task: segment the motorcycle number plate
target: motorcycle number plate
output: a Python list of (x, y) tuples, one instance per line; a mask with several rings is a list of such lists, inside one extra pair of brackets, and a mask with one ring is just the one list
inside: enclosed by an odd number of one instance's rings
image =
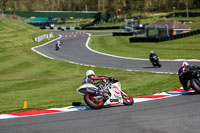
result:
[(110, 102), (119, 102), (119, 100), (117, 99), (110, 99)]

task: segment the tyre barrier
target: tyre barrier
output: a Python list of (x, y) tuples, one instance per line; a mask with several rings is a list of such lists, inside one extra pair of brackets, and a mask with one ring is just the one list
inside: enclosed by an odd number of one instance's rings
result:
[(146, 32), (143, 30), (139, 30), (141, 31), (129, 32), (113, 32), (112, 35), (115, 36), (131, 36), (140, 34), (144, 34)]
[(197, 30), (181, 34), (174, 35), (166, 37), (135, 37), (129, 38), (129, 42), (131, 43), (138, 42), (160, 42), (172, 40), (179, 39), (191, 36), (200, 34), (200, 29)]
[(112, 35), (115, 36), (133, 36), (134, 32), (113, 32)]
[(82, 27), (83, 30), (100, 30), (113, 29), (120, 29), (120, 26), (112, 26), (110, 27)]
[(53, 29), (58, 30), (62, 30), (60, 31), (68, 30), (72, 30), (70, 29), (77, 30), (81, 30), (81, 27), (50, 27), (40, 26), (40, 29), (48, 29), (48, 28), (52, 30), (55, 30)]

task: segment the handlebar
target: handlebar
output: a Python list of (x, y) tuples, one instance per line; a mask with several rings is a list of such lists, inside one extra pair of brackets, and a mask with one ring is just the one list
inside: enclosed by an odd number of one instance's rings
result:
[(109, 77), (109, 81), (112, 83), (118, 82), (119, 81), (113, 78), (114, 77)]

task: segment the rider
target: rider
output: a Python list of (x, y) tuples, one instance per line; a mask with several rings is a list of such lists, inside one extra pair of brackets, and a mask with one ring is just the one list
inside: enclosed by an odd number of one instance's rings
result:
[(150, 61), (153, 62), (153, 58), (155, 55), (158, 59), (159, 57), (153, 52), (155, 51), (151, 51), (149, 57)]
[[(93, 70), (88, 70), (87, 72), (86, 70), (86, 75), (82, 82), (82, 84), (91, 83), (91, 84), (95, 84), (94, 81), (97, 80), (102, 80), (105, 84), (106, 80), (112, 79), (110, 78), (112, 77), (99, 76), (95, 76), (95, 74)], [(104, 94), (106, 97), (106, 92), (105, 94), (103, 90), (99, 91), (100, 90), (96, 91), (96, 94), (99, 95)]]
[(200, 70), (200, 67), (196, 66), (193, 66), (191, 65), (187, 62), (183, 62), (181, 68), (178, 70), (179, 80), (182, 85), (184, 90), (187, 91), (192, 87), (188, 86), (188, 82), (191, 78), (192, 77), (196, 74), (196, 70)]
[(58, 40), (56, 44), (56, 47), (60, 48), (61, 46), (61, 44), (59, 40)]
[(109, 77), (101, 76), (95, 76), (95, 74), (93, 70), (88, 70), (87, 72), (86, 70), (86, 75), (82, 82), (82, 84), (84, 84), (89, 83), (94, 84), (94, 81), (97, 80), (103, 80), (105, 83), (107, 79), (108, 81)]

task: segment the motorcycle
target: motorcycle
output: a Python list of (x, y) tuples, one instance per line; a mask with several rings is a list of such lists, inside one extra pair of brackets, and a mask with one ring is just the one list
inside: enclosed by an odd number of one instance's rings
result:
[(194, 73), (190, 80), (190, 87), (194, 90), (199, 94), (200, 94), (200, 70), (198, 70), (195, 72)]
[(154, 55), (151, 59), (150, 57), (151, 64), (152, 62), (153, 67), (157, 67), (155, 66), (161, 67), (161, 65), (159, 61), (159, 57), (155, 56)]
[(119, 81), (112, 78), (112, 79), (105, 82), (104, 81), (98, 82), (94, 84), (87, 83), (82, 85), (76, 89), (77, 92), (83, 95), (85, 103), (90, 107), (93, 109), (100, 109), (104, 106), (115, 105), (113, 104), (126, 105), (133, 105), (134, 101), (132, 97), (126, 92), (121, 89), (121, 85)]

